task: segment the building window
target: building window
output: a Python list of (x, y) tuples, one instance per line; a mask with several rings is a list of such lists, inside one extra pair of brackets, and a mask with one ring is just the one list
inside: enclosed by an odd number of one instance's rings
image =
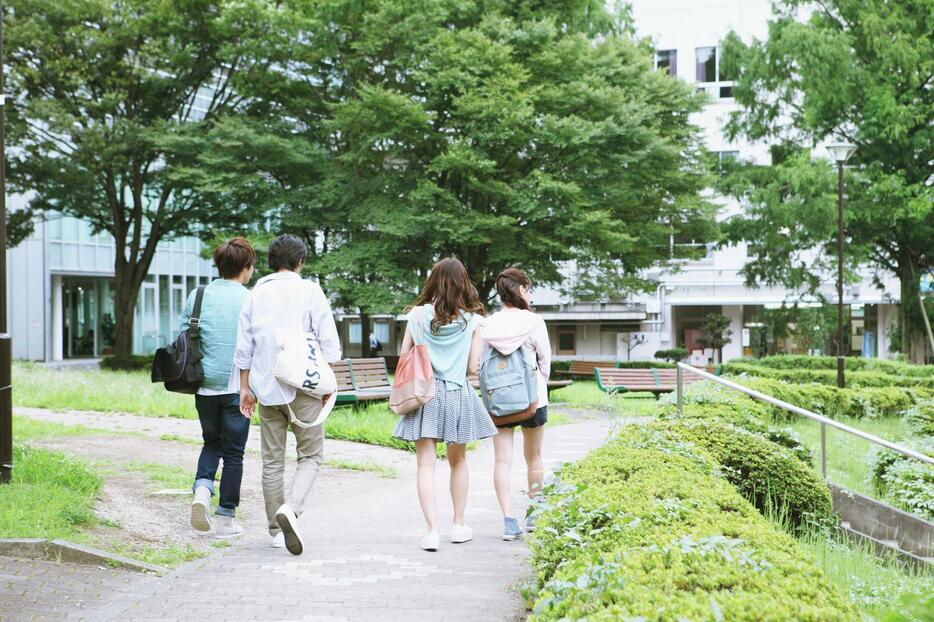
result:
[(701, 47), (695, 49), (696, 77), (697, 82), (712, 87), (712, 92), (705, 87), (698, 88), (703, 91), (716, 93), (719, 98), (732, 98), (733, 77), (726, 74), (720, 65), (721, 60), (719, 50), (715, 47)]
[(357, 321), (351, 321), (349, 324), (349, 342), (352, 344), (362, 344), (362, 328), (361, 323), (358, 319)]
[(576, 327), (559, 327), (556, 332), (557, 336), (557, 354), (562, 355), (572, 355), (576, 354)]
[(390, 341), (389, 332), (389, 322), (384, 320), (382, 321), (374, 321), (372, 325), (372, 331), (381, 344), (386, 344)]
[(716, 81), (716, 68), (717, 56), (715, 47), (703, 47), (701, 48), (696, 48), (696, 80), (700, 83), (711, 83)]
[(657, 50), (655, 54), (655, 66), (657, 70), (664, 70), (668, 75), (677, 76), (677, 50)]

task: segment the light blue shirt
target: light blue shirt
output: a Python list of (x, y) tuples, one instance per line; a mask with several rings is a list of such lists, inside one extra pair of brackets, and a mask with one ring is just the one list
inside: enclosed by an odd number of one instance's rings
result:
[[(228, 386), (231, 376), (237, 339), (238, 318), (245, 299), (249, 292), (242, 284), (224, 279), (216, 279), (205, 288), (200, 316), (200, 336), (204, 377), (201, 387), (212, 392), (228, 392)], [(193, 311), (197, 290), (193, 290), (189, 295), (185, 308), (181, 316), (182, 330), (187, 329), (189, 319)]]
[(412, 309), (407, 315), (408, 325), (415, 344), (426, 344), (435, 377), (444, 380), (447, 386), (454, 385), (461, 387), (465, 386), (470, 348), (478, 317), (473, 314), (462, 312), (460, 317), (450, 324), (441, 326), (437, 334), (433, 334), (430, 329), (430, 322), (435, 314), (432, 305), (424, 305)]

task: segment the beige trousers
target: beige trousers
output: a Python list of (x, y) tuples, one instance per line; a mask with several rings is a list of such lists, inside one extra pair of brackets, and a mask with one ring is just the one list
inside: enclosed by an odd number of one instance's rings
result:
[[(260, 406), (261, 434), (261, 451), (263, 464), (262, 483), (269, 533), (274, 537), (280, 530), (275, 518), (275, 512), (284, 503), (288, 503), (298, 516), (302, 514), (309, 498), (319, 468), (323, 460), (324, 425), (307, 428), (293, 427), (297, 448), (297, 467), (287, 498), (285, 494), (285, 460), (287, 435), (290, 419), (287, 407), (283, 405)], [(323, 406), (321, 400), (299, 393), (291, 405), (297, 419), (307, 423), (314, 421)]]

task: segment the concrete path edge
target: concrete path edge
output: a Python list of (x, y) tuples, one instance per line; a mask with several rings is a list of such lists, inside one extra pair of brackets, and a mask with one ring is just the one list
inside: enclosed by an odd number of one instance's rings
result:
[(169, 572), (167, 568), (135, 560), (96, 548), (60, 539), (52, 540), (37, 538), (0, 538), (0, 556), (12, 557), (24, 559), (41, 559), (81, 564), (104, 565), (122, 568), (138, 572), (162, 574)]

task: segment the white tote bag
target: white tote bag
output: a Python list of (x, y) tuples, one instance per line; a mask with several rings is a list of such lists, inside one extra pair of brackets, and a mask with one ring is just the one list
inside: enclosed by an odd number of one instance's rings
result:
[(321, 353), (319, 340), (314, 330), (305, 331), (308, 304), (303, 307), (299, 320), (290, 327), (281, 329), (276, 335), (277, 351), (275, 367), (273, 374), (277, 380), (313, 398), (320, 399), (328, 395), (332, 396), (324, 405), (320, 414), (312, 424), (306, 424), (297, 419), (290, 406), (288, 408), (292, 424), (299, 427), (306, 428), (322, 424), (336, 401), (337, 382), (335, 374)]

